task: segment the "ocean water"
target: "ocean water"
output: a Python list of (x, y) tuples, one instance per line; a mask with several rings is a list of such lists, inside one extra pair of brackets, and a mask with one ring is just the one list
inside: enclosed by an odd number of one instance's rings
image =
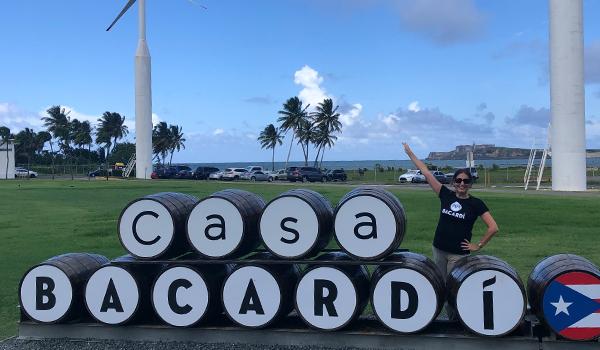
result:
[[(410, 160), (357, 160), (353, 161), (323, 161), (322, 168), (327, 169), (338, 169), (353, 170), (361, 168), (374, 169), (377, 164), (385, 168), (390, 167), (407, 169), (409, 168), (414, 169), (415, 167)], [(243, 168), (251, 165), (258, 166), (271, 170), (272, 162), (229, 162), (227, 163), (183, 163), (194, 169), (198, 166), (213, 166), (220, 169), (235, 167)], [(517, 166), (526, 166), (529, 159), (503, 159), (481, 160), (474, 160), (477, 166), (482, 165), (487, 168), (491, 168), (495, 164), (502, 168)], [(444, 167), (448, 166), (454, 168), (465, 167), (466, 163), (464, 160), (435, 160), (426, 162), (439, 167)], [(600, 167), (600, 157), (595, 158), (587, 158), (587, 167)], [(304, 161), (290, 161), (287, 166), (304, 166)], [(283, 169), (285, 166), (285, 162), (275, 161), (275, 169)], [(547, 160), (545, 165), (551, 166), (551, 160)], [(313, 166), (313, 162), (309, 162), (308, 166)]]

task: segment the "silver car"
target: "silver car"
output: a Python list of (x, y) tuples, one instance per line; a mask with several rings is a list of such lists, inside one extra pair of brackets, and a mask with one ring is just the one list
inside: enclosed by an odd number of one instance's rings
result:
[(267, 181), (271, 182), (272, 180), (272, 178), (266, 173), (262, 171), (255, 171), (247, 173), (248, 179), (251, 181)]
[(214, 172), (209, 174), (208, 179), (211, 180), (221, 180), (224, 172), (222, 171), (217, 171), (219, 172)]
[(244, 168), (226, 168), (222, 176), (223, 181), (224, 180), (239, 180), (240, 178), (246, 171)]

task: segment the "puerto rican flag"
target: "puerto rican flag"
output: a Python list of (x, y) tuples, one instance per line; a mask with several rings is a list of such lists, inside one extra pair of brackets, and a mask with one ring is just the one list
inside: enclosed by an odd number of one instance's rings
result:
[(566, 338), (574, 340), (590, 340), (600, 336), (600, 278), (588, 273), (580, 272), (570, 272), (559, 276), (549, 284), (544, 293), (543, 304), (543, 308), (545, 319), (551, 328), (557, 333)]

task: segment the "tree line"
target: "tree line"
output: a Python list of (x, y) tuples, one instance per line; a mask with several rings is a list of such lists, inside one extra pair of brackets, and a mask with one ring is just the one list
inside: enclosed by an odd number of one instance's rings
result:
[(267, 125), (261, 132), (258, 138), (262, 149), (272, 149), (272, 166), (274, 171), (274, 150), (277, 145), (282, 145), (284, 137), (287, 133), (291, 134), (290, 144), (286, 160), (286, 168), (289, 161), (291, 150), (295, 140), (302, 148), (305, 166), (308, 166), (310, 145), (317, 150), (314, 162), (314, 167), (321, 167), (326, 148), (332, 148), (337, 138), (335, 134), (341, 132), (342, 125), (339, 119), (340, 115), (337, 111), (339, 106), (334, 107), (332, 99), (325, 99), (316, 106), (314, 112), (308, 112), (309, 104), (303, 107), (303, 102), (297, 97), (291, 97), (283, 104), (282, 109), (278, 111), (279, 116), (277, 120), (280, 124), (277, 128), (272, 124)]
[[(8, 140), (14, 140), (15, 146), (15, 160), (17, 164), (28, 164), (51, 165), (53, 174), (55, 164), (59, 164), (71, 166), (75, 164), (105, 163), (107, 169), (109, 162), (127, 162), (135, 152), (135, 144), (128, 142), (120, 142), (130, 133), (125, 123), (126, 117), (116, 112), (105, 111), (98, 120), (96, 125), (70, 117), (70, 112), (59, 105), (47, 108), (45, 116), (41, 117), (42, 122), (45, 129), (37, 132), (30, 128), (26, 128), (13, 135), (7, 126), (0, 126), (0, 142), (6, 144)], [(185, 140), (182, 127), (175, 125), (169, 125), (165, 122), (161, 122), (154, 126), (152, 137), (154, 159), (159, 163), (166, 166), (166, 159), (168, 155), (170, 165), (173, 153), (185, 147)]]

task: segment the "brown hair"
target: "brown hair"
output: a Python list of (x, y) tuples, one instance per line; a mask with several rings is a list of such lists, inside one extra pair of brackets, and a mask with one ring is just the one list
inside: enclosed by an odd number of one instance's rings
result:
[(462, 168), (457, 170), (456, 170), (453, 176), (453, 182), (460, 174), (464, 174), (468, 176), (469, 180), (473, 180), (472, 173), (471, 175), (470, 169), (466, 168)]

